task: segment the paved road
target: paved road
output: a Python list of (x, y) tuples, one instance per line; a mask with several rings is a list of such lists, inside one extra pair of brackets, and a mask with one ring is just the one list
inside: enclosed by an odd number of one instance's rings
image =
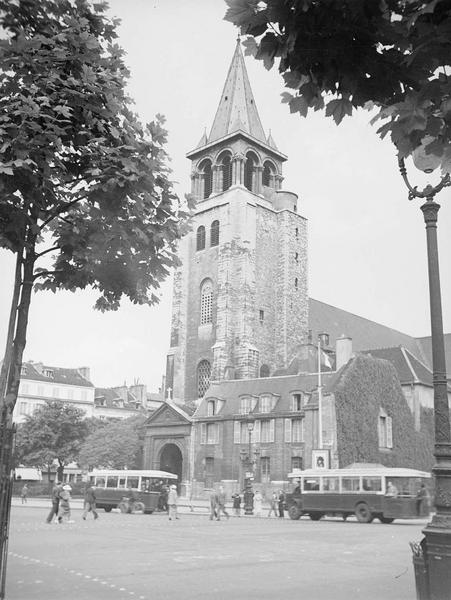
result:
[(416, 598), (409, 540), (419, 540), (426, 521), (401, 522), (386, 526), (376, 522), (368, 525), (331, 519), (313, 522), (306, 518), (299, 521), (249, 517), (211, 522), (205, 513), (182, 514), (179, 521), (169, 521), (165, 515), (128, 515), (101, 512), (99, 520), (82, 521), (80, 509), (73, 510), (74, 524), (48, 525), (44, 522), (47, 508), (13, 506), (9, 549), (7, 600), (120, 600), (133, 598), (141, 600), (254, 600), (304, 599), (309, 600), (411, 600)]

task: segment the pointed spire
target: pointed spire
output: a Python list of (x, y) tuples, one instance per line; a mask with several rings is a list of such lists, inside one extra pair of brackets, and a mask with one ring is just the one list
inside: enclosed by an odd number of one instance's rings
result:
[(210, 143), (236, 131), (241, 130), (266, 144), (267, 142), (254, 100), (245, 65), (239, 37), (229, 70), (208, 141)]
[(202, 136), (195, 149), (200, 148), (206, 145), (208, 141), (207, 138), (206, 128), (204, 128), (204, 131)]
[(269, 130), (269, 132), (267, 140), (267, 144), (271, 147), (277, 150), (278, 149), (273, 137), (272, 134), (271, 130)]

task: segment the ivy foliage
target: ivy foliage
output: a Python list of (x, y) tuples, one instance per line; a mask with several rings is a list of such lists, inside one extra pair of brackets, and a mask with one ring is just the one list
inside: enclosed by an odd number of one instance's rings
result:
[(378, 133), (383, 137), (389, 134), (401, 157), (405, 157), (421, 146), (424, 153), (437, 156), (444, 172), (451, 172), (451, 2), (444, 0), (225, 0), (229, 6), (225, 18), (235, 24), (247, 38), (244, 43), (247, 53), (262, 61), (269, 70), (276, 61), (287, 91), (282, 95), (291, 112), (306, 116), (310, 110), (322, 110), (338, 124), (358, 107), (377, 108), (378, 112), (372, 123), (379, 123)]
[[(335, 401), (337, 425), (337, 442), (340, 467), (359, 462), (381, 463), (387, 466), (398, 466), (430, 471), (433, 464), (433, 410), (421, 409), (420, 430), (416, 431), (414, 418), (405, 398), (395, 369), (389, 361), (366, 356), (357, 356), (344, 371), (335, 391)], [(393, 448), (389, 450), (379, 449), (378, 426), (379, 412), (381, 408), (392, 418)]]

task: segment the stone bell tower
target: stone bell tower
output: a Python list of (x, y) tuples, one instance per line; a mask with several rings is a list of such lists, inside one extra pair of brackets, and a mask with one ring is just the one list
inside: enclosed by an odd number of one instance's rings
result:
[(298, 212), (298, 198), (295, 193), (282, 191), (282, 165), (287, 157), (279, 151), (271, 135), (265, 136), (251, 89), (240, 44), (238, 40), (209, 137), (204, 133), (196, 148), (187, 154), (192, 163), (192, 193), (197, 201), (191, 231), (180, 242), (180, 254), (182, 264), (175, 273), (170, 348), (167, 359), (166, 388), (175, 402), (195, 401), (203, 396), (211, 380), (252, 378), (271, 375), (275, 369), (285, 366), (306, 335), (308, 320), (307, 269), (307, 221)]

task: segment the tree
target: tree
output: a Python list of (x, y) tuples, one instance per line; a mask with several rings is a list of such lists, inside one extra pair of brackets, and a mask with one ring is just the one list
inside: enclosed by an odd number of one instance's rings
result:
[(145, 420), (145, 416), (138, 416), (119, 421), (114, 421), (108, 424), (104, 427), (98, 427), (87, 437), (81, 447), (79, 457), (79, 464), (90, 468), (99, 467), (117, 469), (127, 468), (131, 469), (136, 468), (141, 468), (141, 453), (142, 443), (140, 437), (140, 428), (143, 424)]
[(175, 245), (181, 234), (186, 215), (173, 192), (164, 147), (166, 136), (161, 115), (144, 127), (132, 111), (131, 102), (125, 91), (128, 72), (123, 62), (123, 50), (114, 42), (116, 22), (105, 17), (106, 2), (91, 5), (88, 0), (0, 0), (0, 24), (3, 28), (3, 37), (0, 41), (0, 225), (0, 246), (16, 254), (16, 271), (5, 358), (0, 379), (1, 423), (10, 422), (17, 396), (32, 290), (78, 290), (90, 286), (100, 292), (95, 307), (101, 311), (117, 309), (124, 294), (134, 303), (151, 304), (158, 301), (155, 291), (176, 262)]
[(38, 468), (50, 472), (54, 461), (58, 460), (58, 479), (62, 480), (64, 468), (69, 463), (77, 461), (81, 446), (88, 433), (88, 424), (83, 411), (68, 404), (62, 404), (58, 402), (48, 402), (36, 410), (33, 415), (27, 416), (25, 422), (19, 426), (16, 438), (16, 456), (18, 461), (24, 465)]
[(389, 133), (401, 159), (417, 150), (435, 157), (445, 174), (451, 173), (451, 80), (449, 73), (451, 58), (451, 3), (447, 0), (225, 0), (229, 6), (225, 18), (241, 28), (241, 33), (248, 36), (245, 42), (246, 52), (263, 61), (266, 68), (271, 69), (276, 59), (287, 90), (282, 101), (288, 103), (291, 112), (306, 116), (310, 110), (323, 110), (339, 124), (346, 115), (351, 115), (356, 108), (377, 108), (378, 112), (372, 122), (380, 124), (378, 132), (382, 138)]

